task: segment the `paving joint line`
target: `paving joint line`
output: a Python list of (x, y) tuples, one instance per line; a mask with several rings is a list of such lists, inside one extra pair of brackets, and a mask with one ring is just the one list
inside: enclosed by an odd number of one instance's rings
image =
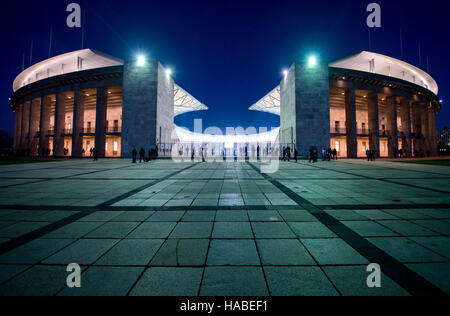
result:
[[(0, 244), (0, 256), (8, 252), (26, 244), (54, 231), (74, 222), (86, 217), (102, 208), (105, 208), (110, 206), (109, 202), (113, 202), (116, 198), (114, 199), (103, 203), (96, 207), (91, 208), (65, 218), (59, 221), (55, 222), (31, 232), (23, 235), (16, 238), (13, 238), (4, 243)], [(192, 164), (192, 165), (177, 171), (161, 179), (161, 181), (165, 181), (163, 179), (169, 178), (174, 175), (180, 173), (197, 165), (198, 164)], [(133, 195), (136, 189), (120, 196), (118, 198), (127, 197)], [(137, 189), (143, 188), (141, 191), (154, 184), (155, 182), (145, 185)], [(73, 210), (77, 210), (76, 206)]]
[(248, 163), (252, 168), (264, 176), (266, 180), (274, 185), (298, 204), (303, 206), (309, 213), (315, 217), (323, 224), (349, 245), (356, 251), (370, 262), (376, 262), (383, 267), (383, 273), (385, 274), (411, 294), (417, 296), (447, 296), (442, 290), (410, 269), (400, 262), (346, 226), (330, 215), (324, 212), (320, 207), (313, 204), (306, 200), (290, 189), (272, 177), (266, 174), (262, 174), (259, 168), (252, 164)]

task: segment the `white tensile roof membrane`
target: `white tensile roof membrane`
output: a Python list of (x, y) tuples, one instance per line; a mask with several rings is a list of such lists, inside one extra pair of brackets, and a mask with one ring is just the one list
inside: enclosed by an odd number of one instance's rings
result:
[(16, 77), (13, 84), (13, 88), (14, 92), (27, 85), (41, 80), (60, 75), (85, 70), (107, 67), (123, 65), (123, 61), (114, 57), (89, 49), (84, 49), (53, 57), (33, 65), (25, 70)]
[(252, 106), (249, 110), (260, 111), (274, 114), (276, 115), (280, 115), (281, 97), (280, 86), (278, 86), (270, 92), (263, 98)]
[(435, 80), (426, 72), (412, 65), (400, 60), (387, 56), (371, 52), (364, 51), (360, 53), (329, 64), (329, 67), (342, 68), (378, 74), (395, 78), (407, 81), (423, 87), (431, 91), (436, 95), (438, 94), (438, 86)]

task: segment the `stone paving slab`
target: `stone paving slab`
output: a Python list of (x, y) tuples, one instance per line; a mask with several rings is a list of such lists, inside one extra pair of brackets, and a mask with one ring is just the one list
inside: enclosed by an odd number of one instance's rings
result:
[(325, 273), (333, 283), (342, 295), (349, 296), (408, 296), (410, 294), (387, 276), (381, 273), (381, 288), (370, 288), (366, 286), (367, 276), (367, 266), (343, 266), (339, 267), (335, 266), (329, 266), (327, 267), (322, 267)]
[(330, 238), (326, 239), (301, 239), (301, 241), (304, 245), (310, 252), (320, 265), (331, 265), (335, 264), (342, 265), (369, 264), (369, 262), (350, 246), (342, 240), (337, 238)]
[(126, 239), (119, 242), (104, 255), (95, 263), (96, 265), (127, 266), (147, 266), (165, 240), (158, 239)]
[(266, 296), (269, 294), (264, 277), (263, 269), (259, 267), (205, 267), (205, 273), (200, 292), (200, 296), (251, 296), (255, 297), (262, 296)]
[(392, 238), (367, 238), (370, 242), (379, 247), (401, 262), (409, 262), (413, 263), (420, 262), (429, 262), (444, 261), (445, 258), (421, 246), (406, 238), (400, 237), (396, 237)]
[[(367, 296), (376, 295), (404, 296), (415, 290), (389, 270), (382, 274), (382, 288), (370, 290), (366, 284), (367, 251), (361, 248), (371, 244), (373, 256), (384, 261), (382, 253), (390, 256), (396, 263), (397, 272), (414, 271), (418, 281), (417, 288), (427, 287), (450, 294), (449, 267), (450, 249), (450, 168), (423, 166), (379, 161), (372, 163), (356, 160), (311, 164), (281, 162), (279, 172), (269, 175), (259, 174), (258, 164), (239, 163), (179, 164), (163, 161), (134, 165), (124, 160), (102, 160), (98, 163), (85, 160), (73, 160), (40, 165), (0, 166), (0, 175), (4, 180), (0, 196), (0, 295), (156, 295), (248, 296), (325, 295)], [(69, 262), (82, 265), (83, 288), (76, 290), (67, 288), (65, 282)]]
[(338, 293), (321, 269), (317, 267), (265, 267), (264, 270), (267, 276), (267, 280), (271, 294), (275, 296), (338, 296)]
[(207, 239), (167, 239), (153, 258), (150, 264), (152, 266), (187, 266), (185, 267), (194, 266), (204, 266), (205, 264), (210, 241)]
[(0, 285), (0, 296), (51, 296), (55, 295), (66, 286), (66, 279), (67, 275), (66, 271), (66, 267), (56, 266), (36, 266), (20, 274), (11, 280)]
[(313, 258), (299, 240), (293, 239), (258, 239), (257, 244), (261, 258), (262, 265), (271, 266), (292, 266), (317, 265)]
[(176, 225), (176, 223), (172, 222), (147, 222), (138, 226), (132, 233), (128, 235), (128, 238), (134, 238), (138, 239), (143, 238), (167, 238)]
[(119, 240), (115, 239), (80, 239), (66, 248), (63, 249), (57, 253), (43, 261), (44, 264), (58, 264), (67, 265), (71, 263), (76, 263), (82, 265), (87, 265), (92, 264), (101, 256), (114, 246)]
[(227, 240), (213, 239), (211, 242), (207, 263), (208, 266), (249, 266), (260, 265), (260, 262), (255, 243), (253, 240)]
[(82, 284), (81, 288), (75, 288), (71, 289), (66, 287), (57, 295), (62, 296), (125, 296), (139, 277), (144, 268), (132, 267), (90, 267), (83, 275)]
[(0, 256), (0, 263), (30, 264), (35, 264), (41, 261), (60, 250), (74, 242), (76, 240), (68, 239), (37, 239), (28, 243), (9, 252)]
[(198, 293), (201, 281), (203, 270), (202, 268), (172, 268), (168, 267), (164, 268), (159, 268), (155, 267), (147, 270), (133, 289), (131, 293), (132, 296), (194, 296), (198, 295)]

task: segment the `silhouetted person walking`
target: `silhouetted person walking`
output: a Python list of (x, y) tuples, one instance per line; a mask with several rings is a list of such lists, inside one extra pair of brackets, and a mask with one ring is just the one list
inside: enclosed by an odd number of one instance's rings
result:
[(338, 154), (336, 149), (333, 149), (333, 156), (335, 160), (338, 160)]
[(142, 147), (139, 152), (139, 157), (140, 155), (139, 159), (139, 163), (142, 163), (143, 159), (145, 162), (145, 151)]
[(137, 159), (137, 155), (138, 153), (136, 149), (134, 148), (132, 151), (132, 163), (136, 163)]
[(93, 155), (94, 161), (98, 161), (98, 151), (95, 147), (93, 150)]

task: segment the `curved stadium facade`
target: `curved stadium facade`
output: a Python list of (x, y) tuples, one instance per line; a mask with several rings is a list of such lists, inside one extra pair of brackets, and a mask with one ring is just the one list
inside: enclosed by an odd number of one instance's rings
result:
[[(97, 149), (99, 157), (130, 157), (134, 148), (158, 148), (160, 155), (171, 156), (173, 142), (203, 143), (207, 142), (222, 143), (225, 148), (226, 138), (206, 136), (188, 132), (174, 125), (174, 117), (189, 112), (209, 109), (175, 83), (169, 74), (158, 61), (150, 60), (146, 62), (125, 61), (88, 49), (69, 53), (43, 61), (23, 71), (14, 81), (10, 107), (15, 113), (15, 129), (14, 146), (16, 150), (27, 151), (33, 156), (78, 157), (89, 156), (93, 148)], [(259, 144), (264, 149), (272, 148), (276, 143), (298, 149), (300, 155), (307, 155), (312, 146), (319, 148), (336, 148), (340, 157), (364, 157), (367, 149), (374, 149), (379, 157), (394, 157), (401, 149), (407, 157), (437, 154), (436, 116), (442, 107), (437, 97), (438, 87), (434, 79), (422, 70), (396, 59), (370, 52), (361, 53), (332, 63), (314, 62), (297, 62), (293, 64), (278, 86), (249, 109), (280, 115), (280, 128), (268, 133), (233, 139), (242, 145)], [(190, 155), (187, 151), (193, 145), (186, 145), (186, 156)]]

